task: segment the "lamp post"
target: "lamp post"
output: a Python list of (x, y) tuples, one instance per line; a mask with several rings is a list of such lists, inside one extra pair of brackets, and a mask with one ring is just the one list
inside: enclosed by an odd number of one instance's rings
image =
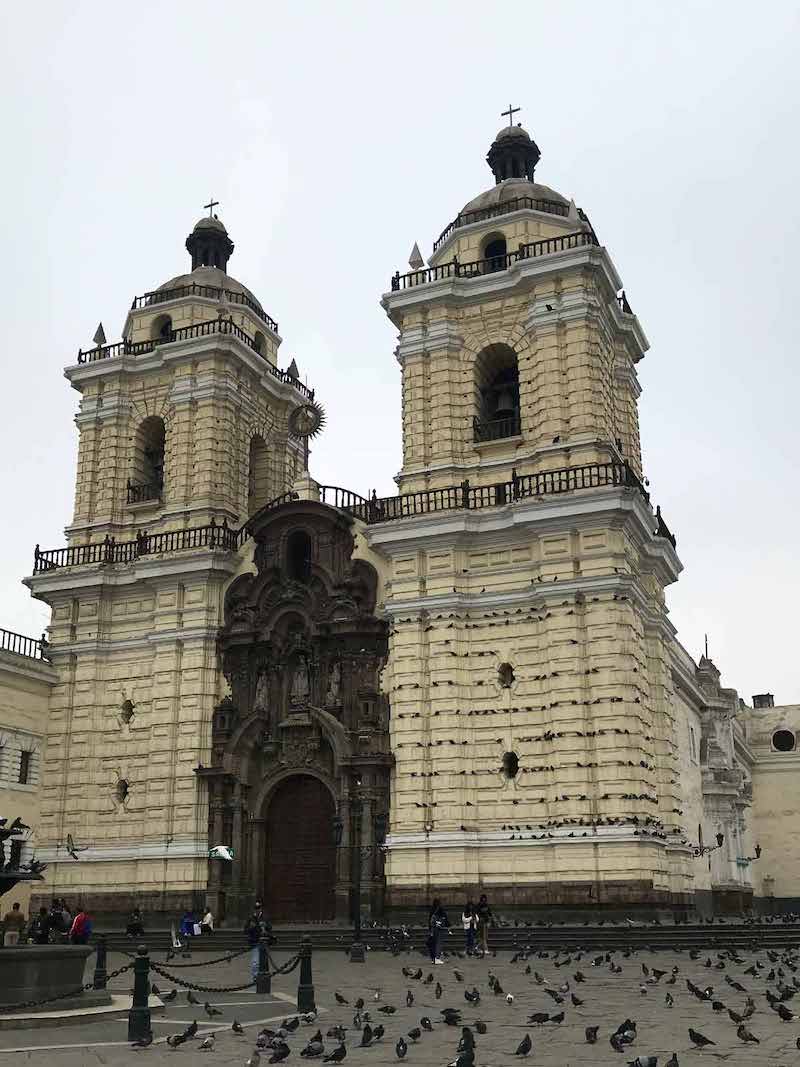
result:
[(756, 844), (754, 848), (755, 855), (746, 857), (737, 857), (737, 864), (741, 866), (747, 866), (753, 862), (759, 860), (762, 852), (761, 845)]
[[(361, 917), (361, 870), (363, 860), (371, 855), (374, 847), (381, 848), (385, 842), (388, 820), (386, 814), (376, 814), (374, 827), (375, 845), (362, 846), (361, 841), (363, 818), (363, 806), (364, 798), (361, 779), (357, 774), (353, 779), (353, 787), (350, 794), (352, 815), (353, 839), (350, 845), (351, 869), (353, 880), (353, 889), (351, 901), (354, 909), (354, 932), (349, 954), (350, 962), (363, 963), (365, 959), (365, 950), (362, 942)], [(342, 845), (344, 823), (340, 816), (336, 815), (333, 820), (333, 843), (338, 850)]]
[(706, 846), (700, 845), (692, 846), (694, 858), (712, 854), (711, 853), (722, 847), (724, 840), (724, 836), (720, 831), (716, 835), (716, 845)]

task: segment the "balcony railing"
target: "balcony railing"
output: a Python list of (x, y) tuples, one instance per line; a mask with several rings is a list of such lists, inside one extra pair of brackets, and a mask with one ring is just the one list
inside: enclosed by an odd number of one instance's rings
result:
[(270, 316), (253, 300), (245, 294), (222, 287), (207, 286), (196, 283), (170, 289), (152, 291), (134, 298), (130, 310), (138, 310), (174, 300), (192, 296), (218, 300), (224, 297), (227, 302), (247, 307), (276, 334), (278, 333), (278, 323)]
[[(471, 486), (468, 480), (458, 485), (381, 498), (374, 493), (368, 498), (336, 486), (319, 486), (320, 500), (370, 525), (457, 509), (472, 510), (503, 506), (521, 500), (607, 487), (623, 487), (637, 491), (647, 503), (650, 496), (628, 463), (608, 462), (557, 469), (522, 475), (512, 472), (511, 480), (491, 485)], [(33, 573), (48, 572), (59, 568), (93, 564), (128, 563), (147, 555), (177, 552), (189, 549), (206, 548), (235, 552), (251, 537), (256, 517), (299, 498), (290, 490), (267, 503), (238, 529), (229, 528), (225, 519), (220, 525), (213, 521), (205, 526), (155, 534), (140, 532), (134, 540), (121, 542), (109, 537), (102, 542), (43, 551), (36, 545)], [(653, 534), (676, 543), (657, 510), (658, 525)]]
[[(137, 355), (153, 351), (160, 345), (190, 339), (218, 334), (234, 336), (258, 354), (263, 356), (255, 340), (230, 318), (209, 320), (186, 327), (171, 329), (165, 337), (134, 343), (125, 340), (116, 343), (78, 352), (78, 364), (84, 364), (125, 355)], [(264, 359), (264, 365), (273, 376), (293, 387), (306, 398), (314, 399), (314, 392), (286, 371), (281, 370)]]
[(473, 417), (474, 439), (475, 443), (493, 441), (516, 436), (521, 433), (520, 418), (518, 413), (507, 418), (488, 420), (483, 420)]
[(0, 650), (10, 652), (33, 659), (44, 660), (48, 658), (46, 650), (49, 645), (44, 636), (38, 639), (30, 637), (0, 628)]
[(597, 239), (593, 232), (583, 230), (520, 245), (517, 251), (498, 256), (462, 263), (457, 258), (437, 266), (409, 272), (405, 274), (395, 273), (391, 280), (391, 291), (398, 291), (449, 278), (472, 278), (505, 270), (513, 263), (561, 252), (585, 246), (598, 245)]
[(160, 500), (163, 492), (163, 483), (136, 483), (128, 480), (127, 485), (127, 504), (133, 504)]
[(526, 209), (539, 211), (563, 217), (567, 217), (569, 213), (569, 205), (560, 202), (547, 199), (538, 199), (527, 197), (521, 197), (475, 211), (460, 213), (442, 232), (435, 242), (433, 247), (434, 253), (456, 229), (478, 222), (502, 216), (517, 211)]

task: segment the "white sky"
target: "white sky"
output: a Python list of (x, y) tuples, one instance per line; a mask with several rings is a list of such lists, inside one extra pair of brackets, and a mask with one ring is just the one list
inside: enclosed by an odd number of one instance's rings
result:
[(0, 561), (0, 626), (38, 635), (48, 615), (19, 582), (31, 570), (34, 545), (59, 547), (72, 510), (78, 397), (61, 375), (102, 319), (109, 341), (118, 339), (130, 300), (189, 267), (183, 241), (212, 193), (236, 246), (230, 272), (253, 289), (281, 326), (283, 367), (293, 355), (328, 410), (328, 427), (312, 453), (312, 473), (322, 482), (391, 494), (400, 461), (400, 382), (393, 329), (377, 303), (394, 270), (405, 266), (414, 239), (427, 257), (433, 240), (467, 200), (493, 183), (484, 156), (510, 101), (543, 153), (536, 177), (582, 205), (616, 264), (653, 348), (640, 366), (644, 460), (653, 496), (677, 537), (685, 572), (668, 598), (681, 641), (697, 656), (707, 630), (712, 658), (743, 697), (770, 689), (780, 703), (800, 702), (798, 639), (798, 269), (798, 9), (796, 3), (566, 2), (284, 3), (250, 2), (87, 3), (62, 1), (0, 8), (0, 101), (2, 170), (0, 463), (4, 504)]

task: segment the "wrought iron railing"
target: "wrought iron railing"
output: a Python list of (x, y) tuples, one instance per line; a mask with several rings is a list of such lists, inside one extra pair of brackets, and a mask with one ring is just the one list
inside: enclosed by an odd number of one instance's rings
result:
[(246, 306), (274, 332), (278, 334), (278, 323), (270, 316), (253, 300), (245, 294), (221, 287), (208, 286), (196, 283), (164, 290), (151, 291), (134, 298), (130, 310), (137, 310), (189, 296), (213, 299), (220, 299), (224, 297), (230, 303)]
[(48, 658), (46, 652), (48, 645), (44, 635), (38, 639), (0, 628), (0, 650), (6, 651), (30, 658), (42, 660)]
[[(124, 340), (114, 344), (101, 346), (88, 350), (79, 350), (77, 363), (82, 364), (116, 357), (122, 355), (136, 355), (152, 351), (160, 345), (190, 339), (218, 334), (234, 336), (258, 354), (263, 356), (255, 340), (230, 318), (209, 320), (186, 327), (171, 329), (165, 337), (135, 343)], [(310, 389), (286, 371), (281, 370), (264, 359), (264, 365), (273, 376), (290, 385), (308, 399), (314, 399), (314, 390)]]
[[(369, 499), (338, 486), (318, 486), (320, 500), (370, 525), (456, 509), (475, 510), (506, 505), (521, 500), (607, 487), (633, 488), (648, 503), (649, 496), (640, 479), (627, 463), (609, 461), (519, 475), (513, 470), (511, 479), (490, 485), (472, 486), (467, 480), (457, 485), (380, 498), (373, 492)], [(213, 520), (207, 526), (150, 534), (140, 532), (134, 540), (121, 542), (109, 537), (102, 542), (43, 551), (37, 545), (35, 551), (34, 574), (59, 568), (91, 564), (127, 563), (144, 556), (200, 548), (236, 551), (251, 537), (257, 517), (286, 503), (299, 499), (297, 493), (289, 491), (267, 503), (238, 529), (229, 528), (225, 519), (220, 525)], [(667, 539), (675, 547), (675, 538), (664, 522), (658, 509), (656, 535)]]
[(518, 412), (512, 416), (500, 419), (484, 420), (473, 417), (474, 442), (488, 442), (507, 438), (519, 435), (521, 431), (520, 417)]
[(160, 500), (163, 492), (163, 483), (136, 483), (128, 480), (127, 485), (127, 503), (139, 503)]
[(478, 222), (505, 215), (520, 210), (529, 209), (565, 217), (569, 215), (569, 205), (558, 201), (525, 197), (519, 197), (514, 199), (482, 209), (460, 213), (442, 232), (434, 243), (433, 249), (434, 253), (456, 229)]
[(439, 265), (401, 274), (397, 271), (391, 280), (391, 291), (398, 291), (449, 278), (460, 278), (467, 279), (477, 277), (507, 269), (513, 263), (587, 246), (598, 244), (596, 236), (591, 232), (584, 230), (519, 245), (518, 251), (469, 262), (460, 262), (457, 257), (450, 261)]

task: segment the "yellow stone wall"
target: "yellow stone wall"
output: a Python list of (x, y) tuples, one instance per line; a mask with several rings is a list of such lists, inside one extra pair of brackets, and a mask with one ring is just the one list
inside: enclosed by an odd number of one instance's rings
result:
[[(641, 475), (635, 364), (641, 353), (632, 341), (629, 318), (618, 311), (613, 290), (602, 272), (585, 267), (557, 270), (554, 265), (548, 274), (513, 289), (480, 295), (485, 278), (459, 282), (464, 295), (425, 303), (419, 287), (410, 293), (389, 294), (383, 300), (400, 332), (398, 355), (402, 365), (403, 468), (398, 479), (401, 493), (458, 484), (467, 476), (473, 484), (486, 485), (510, 479), (512, 467), (520, 474), (623, 458)], [(492, 344), (508, 344), (518, 356), (522, 434), (512, 439), (476, 444), (473, 438), (473, 417), (477, 415), (476, 364), (480, 353)], [(597, 259), (601, 254), (592, 248), (586, 254)], [(470, 287), (480, 296), (470, 297)]]
[(790, 752), (777, 751), (771, 740), (778, 729), (794, 733), (800, 744), (800, 705), (785, 705), (769, 709), (748, 709), (742, 716), (748, 741), (756, 758), (753, 770), (753, 815), (752, 844), (758, 843), (763, 850), (761, 859), (751, 866), (752, 878), (760, 895), (765, 898), (764, 907), (769, 910), (770, 898), (789, 900), (796, 911), (800, 893), (800, 842), (795, 831), (800, 805), (797, 783), (800, 779), (800, 747)]
[[(0, 816), (7, 818), (9, 824), (18, 816), (37, 834), (23, 847), (22, 863), (28, 863), (38, 842), (37, 832), (40, 822), (40, 789), (43, 771), (43, 749), (47, 723), (50, 692), (57, 679), (56, 673), (47, 662), (0, 650)], [(0, 911), (4, 915), (16, 901), (27, 915), (32, 883), (22, 882), (1, 898)], [(23, 749), (31, 753), (27, 783), (19, 784), (21, 753)], [(10, 858), (10, 843), (6, 840), (6, 863)]]

